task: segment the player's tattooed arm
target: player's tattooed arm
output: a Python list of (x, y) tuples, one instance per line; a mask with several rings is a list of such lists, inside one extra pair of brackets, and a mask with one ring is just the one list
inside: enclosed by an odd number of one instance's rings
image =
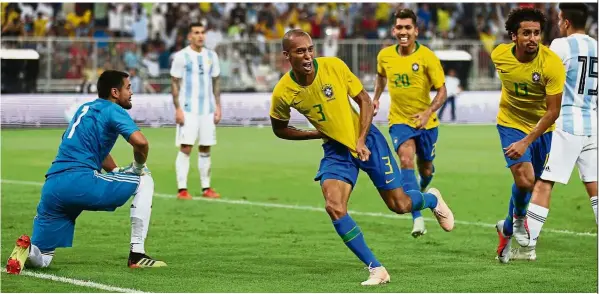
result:
[(446, 102), (447, 96), (447, 90), (445, 84), (444, 84), (439, 88), (437, 89), (437, 93), (431, 104), (431, 105), (428, 109), (430, 113), (433, 113), (440, 109), (445, 102)]
[(173, 98), (173, 103), (175, 107), (175, 109), (179, 109), (180, 108), (178, 96), (179, 96), (180, 86), (181, 78), (171, 77), (171, 90)]
[(149, 143), (145, 136), (140, 131), (136, 131), (130, 135), (128, 142), (132, 145), (134, 152), (134, 158), (136, 163), (142, 165), (146, 163), (149, 151)]
[(289, 122), (276, 119), (271, 116), (271, 123), (274, 134), (278, 137), (282, 139), (291, 140), (302, 140), (321, 139), (325, 137), (320, 131), (316, 130), (304, 130), (298, 129), (292, 126), (289, 126)]
[(562, 95), (561, 93), (553, 95), (546, 95), (546, 101), (547, 111), (541, 118), (531, 132), (524, 138), (517, 142), (513, 143), (505, 149), (505, 155), (514, 160), (519, 159), (526, 151), (529, 145), (546, 132), (548, 128), (552, 126), (560, 115)]
[(112, 172), (114, 169), (118, 167), (118, 166), (111, 155), (109, 154), (108, 154), (102, 163), (102, 168), (107, 172)]
[(447, 96), (447, 92), (445, 84), (437, 89), (437, 93), (431, 104), (431, 106), (425, 110), (411, 117), (415, 120), (416, 128), (421, 129), (425, 127), (429, 120), (430, 116), (434, 113), (445, 103)]
[(221, 91), (220, 88), (220, 80), (218, 76), (212, 78), (213, 91), (215, 99), (216, 107), (214, 117), (214, 123), (217, 124), (219, 123), (222, 117), (222, 112), (220, 96)]
[(175, 109), (175, 120), (176, 124), (184, 124), (184, 115), (183, 111), (180, 106), (179, 101), (179, 95), (181, 78), (178, 78), (171, 76), (171, 90), (173, 98), (173, 102)]
[(387, 77), (379, 73), (377, 73), (377, 77), (375, 83), (375, 92), (373, 100), (374, 112), (375, 116), (378, 112), (379, 107), (380, 103), (380, 98), (385, 88), (387, 81)]

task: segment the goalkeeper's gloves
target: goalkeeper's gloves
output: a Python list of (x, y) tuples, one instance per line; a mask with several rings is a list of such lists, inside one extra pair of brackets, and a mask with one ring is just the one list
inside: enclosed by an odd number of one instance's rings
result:
[(146, 164), (140, 164), (134, 161), (130, 164), (124, 167), (119, 167), (115, 168), (112, 172), (124, 173), (133, 174), (140, 176), (147, 175), (151, 174), (151, 173)]

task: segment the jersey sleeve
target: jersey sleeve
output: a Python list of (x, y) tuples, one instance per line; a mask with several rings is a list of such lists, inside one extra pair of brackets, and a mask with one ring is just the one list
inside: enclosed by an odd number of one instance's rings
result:
[(112, 109), (110, 113), (110, 121), (112, 126), (119, 134), (123, 136), (124, 139), (128, 141), (130, 136), (135, 132), (139, 130), (138, 127), (130, 116), (122, 107), (115, 105)]
[(383, 57), (382, 54), (382, 50), (377, 56), (377, 73), (378, 75), (386, 77), (386, 72), (383, 66), (382, 65), (382, 61)]
[(562, 63), (565, 63), (569, 50), (569, 46), (566, 39), (562, 38), (557, 38), (552, 41), (552, 42), (550, 46), (550, 50), (551, 50), (558, 55), (558, 56), (562, 61)]
[(278, 120), (285, 121), (290, 121), (291, 110), (290, 106), (285, 100), (280, 90), (276, 86), (271, 99), (270, 116)]
[(355, 97), (363, 90), (363, 86), (360, 81), (353, 73), (346, 64), (342, 60), (337, 58), (338, 62), (337, 66), (341, 67), (341, 72), (344, 77), (344, 78), (347, 83), (348, 89), (348, 93), (347, 93), (351, 98)]
[(178, 78), (182, 78), (184, 72), (185, 62), (184, 62), (182, 54), (178, 53), (176, 53), (173, 59), (173, 61), (171, 66), (170, 75), (173, 77)]
[(220, 64), (218, 56), (216, 52), (212, 51), (211, 50), (212, 64), (211, 73), (211, 77), (215, 78), (219, 76), (220, 74)]
[(428, 59), (427, 73), (432, 85), (435, 89), (439, 89), (441, 87), (445, 84), (445, 76), (444, 71), (439, 58), (435, 54), (431, 52), (430, 56)]
[(564, 88), (566, 77), (566, 71), (563, 64), (559, 58), (555, 55), (549, 57), (544, 71), (544, 74), (546, 78), (546, 95), (553, 95), (557, 94), (562, 93)]

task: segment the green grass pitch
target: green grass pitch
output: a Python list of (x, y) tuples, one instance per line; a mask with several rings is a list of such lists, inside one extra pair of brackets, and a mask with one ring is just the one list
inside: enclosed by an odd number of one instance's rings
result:
[[(431, 186), (439, 188), (459, 221), (452, 233), (444, 233), (426, 210), (428, 234), (419, 239), (411, 238), (411, 217), (392, 218), (366, 175), (362, 173), (350, 201), (350, 209), (357, 212), (352, 216), (363, 230), (367, 243), (391, 274), (391, 284), (367, 288), (358, 285), (369, 276), (363, 265), (343, 244), (323, 210), (324, 202), (318, 183), (312, 181), (322, 155), (321, 143), (317, 141), (295, 142), (280, 140), (267, 128), (218, 128), (218, 144), (212, 152), (212, 183), (225, 199), (241, 201), (181, 201), (163, 196), (176, 194), (174, 128), (142, 129), (150, 141), (150, 157), (148, 163), (156, 183), (156, 194), (146, 249), (151, 256), (167, 261), (169, 268), (133, 270), (126, 267), (130, 234), (128, 204), (114, 212), (84, 212), (78, 220), (73, 249), (58, 249), (50, 268), (33, 272), (152, 292), (597, 292), (597, 229), (588, 198), (575, 172), (567, 186), (557, 185), (553, 195), (552, 206), (545, 228), (553, 230), (543, 233), (538, 245), (536, 262), (512, 262), (504, 266), (494, 259), (497, 240), (495, 229), (489, 226), (506, 215), (512, 180), (501, 153), (497, 132), (494, 126), (442, 126), (436, 150), (436, 174)], [(55, 155), (63, 129), (10, 130), (4, 129), (2, 133), (2, 180), (2, 185), (1, 248), (3, 268), (17, 237), (24, 233), (30, 234), (41, 187), (45, 173)], [(24, 276), (12, 276), (2, 273), (0, 291), (5, 292), (98, 292), (102, 290)], [(132, 149), (120, 138), (112, 154), (121, 166), (132, 161)], [(196, 195), (201, 194), (195, 151), (190, 163), (189, 190)]]

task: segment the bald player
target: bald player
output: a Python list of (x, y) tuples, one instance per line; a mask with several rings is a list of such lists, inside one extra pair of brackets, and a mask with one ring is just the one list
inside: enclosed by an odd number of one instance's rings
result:
[[(325, 200), (325, 207), (336, 231), (348, 248), (369, 268), (370, 276), (362, 285), (376, 285), (390, 282), (390, 276), (368, 247), (361, 231), (348, 213), (347, 205), (352, 190), (355, 185), (360, 169), (367, 173), (389, 209), (399, 214), (409, 213), (427, 208), (432, 210), (440, 225), (446, 231), (451, 231), (454, 226), (454, 216), (437, 189), (429, 189), (426, 194), (417, 190), (403, 191), (401, 173), (383, 135), (372, 123), (374, 109), (370, 98), (360, 82), (343, 61), (335, 57), (314, 57), (314, 47), (311, 37), (302, 30), (292, 30), (285, 34), (282, 44), (284, 57), (290, 64), (292, 69), (280, 79), (273, 92), (270, 113), (273, 131), (278, 138), (289, 140), (323, 139), (324, 157), (315, 178), (320, 183)], [(291, 107), (304, 115), (316, 130), (300, 130), (289, 125)], [(359, 114), (350, 104), (350, 98), (356, 102), (360, 109)]]

